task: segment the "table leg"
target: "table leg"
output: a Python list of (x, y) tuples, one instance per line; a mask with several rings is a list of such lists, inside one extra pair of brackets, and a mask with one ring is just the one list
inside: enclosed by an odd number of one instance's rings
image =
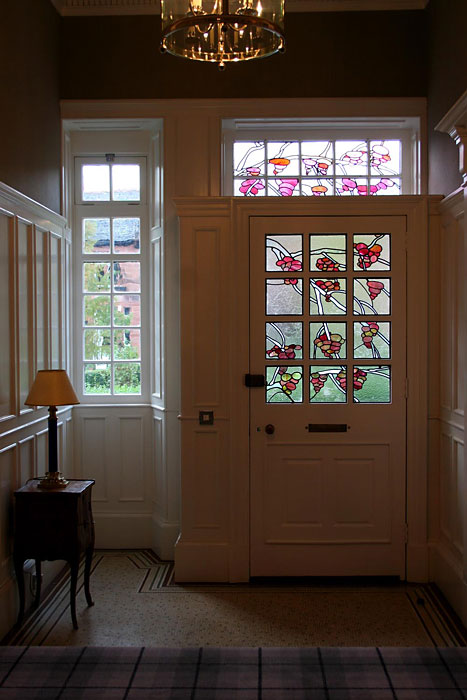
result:
[(79, 564), (79, 557), (76, 557), (74, 560), (69, 562), (70, 564), (71, 575), (70, 576), (70, 603), (72, 622), (74, 629), (78, 629), (76, 614), (76, 591), (78, 574)]
[(35, 603), (35, 607), (38, 607), (40, 602), (41, 588), (42, 579), (41, 572), (41, 560), (37, 559), (36, 558), (35, 563), (36, 580)]
[(91, 596), (89, 583), (90, 581), (90, 573), (93, 555), (93, 548), (91, 545), (86, 551), (85, 556), (84, 583), (85, 595), (88, 606), (93, 606), (94, 604)]
[(24, 562), (24, 558), (18, 555), (14, 555), (14, 564), (19, 594), (19, 601), (20, 603), (18, 616), (17, 620), (17, 624), (19, 624), (24, 616), (25, 604), (25, 594), (24, 573), (23, 568)]

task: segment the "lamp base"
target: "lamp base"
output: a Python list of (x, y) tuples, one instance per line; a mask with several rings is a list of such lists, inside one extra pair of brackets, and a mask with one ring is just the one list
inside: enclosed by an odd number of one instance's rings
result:
[(65, 488), (69, 482), (61, 476), (61, 472), (47, 472), (44, 477), (41, 478), (38, 485), (38, 488), (45, 489), (54, 489)]

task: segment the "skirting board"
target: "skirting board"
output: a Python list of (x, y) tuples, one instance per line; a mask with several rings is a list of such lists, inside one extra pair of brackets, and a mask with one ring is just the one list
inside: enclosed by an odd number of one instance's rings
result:
[(152, 513), (99, 513), (94, 511), (95, 534), (96, 536), (95, 547), (102, 549), (132, 549), (151, 548), (152, 544), (153, 530)]
[(430, 581), (436, 584), (460, 618), (463, 624), (467, 627), (467, 585), (463, 578), (462, 563), (455, 560), (454, 556), (439, 543), (431, 545), (429, 551)]
[(152, 515), (152, 543), (151, 548), (163, 561), (174, 560), (175, 545), (180, 533), (180, 527), (179, 523), (173, 523), (160, 520), (156, 515)]
[(179, 539), (175, 547), (175, 570), (174, 579), (177, 583), (186, 582), (229, 582), (229, 554), (230, 548), (228, 543), (185, 543)]

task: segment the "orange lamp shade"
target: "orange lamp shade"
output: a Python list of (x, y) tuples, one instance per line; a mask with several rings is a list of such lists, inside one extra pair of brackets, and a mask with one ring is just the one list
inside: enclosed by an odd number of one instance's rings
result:
[(78, 404), (79, 402), (71, 383), (65, 370), (59, 369), (57, 370), (39, 370), (33, 384), (25, 401), (25, 405), (32, 406), (57, 406)]

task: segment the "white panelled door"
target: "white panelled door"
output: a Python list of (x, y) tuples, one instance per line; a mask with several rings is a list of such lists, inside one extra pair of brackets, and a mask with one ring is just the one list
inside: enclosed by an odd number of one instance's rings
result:
[(250, 388), (251, 484), (251, 547), (250, 576), (397, 575), (405, 579), (406, 429), (406, 224), (405, 216), (365, 217), (252, 217), (250, 232), (250, 375), (264, 375), (266, 386)]

